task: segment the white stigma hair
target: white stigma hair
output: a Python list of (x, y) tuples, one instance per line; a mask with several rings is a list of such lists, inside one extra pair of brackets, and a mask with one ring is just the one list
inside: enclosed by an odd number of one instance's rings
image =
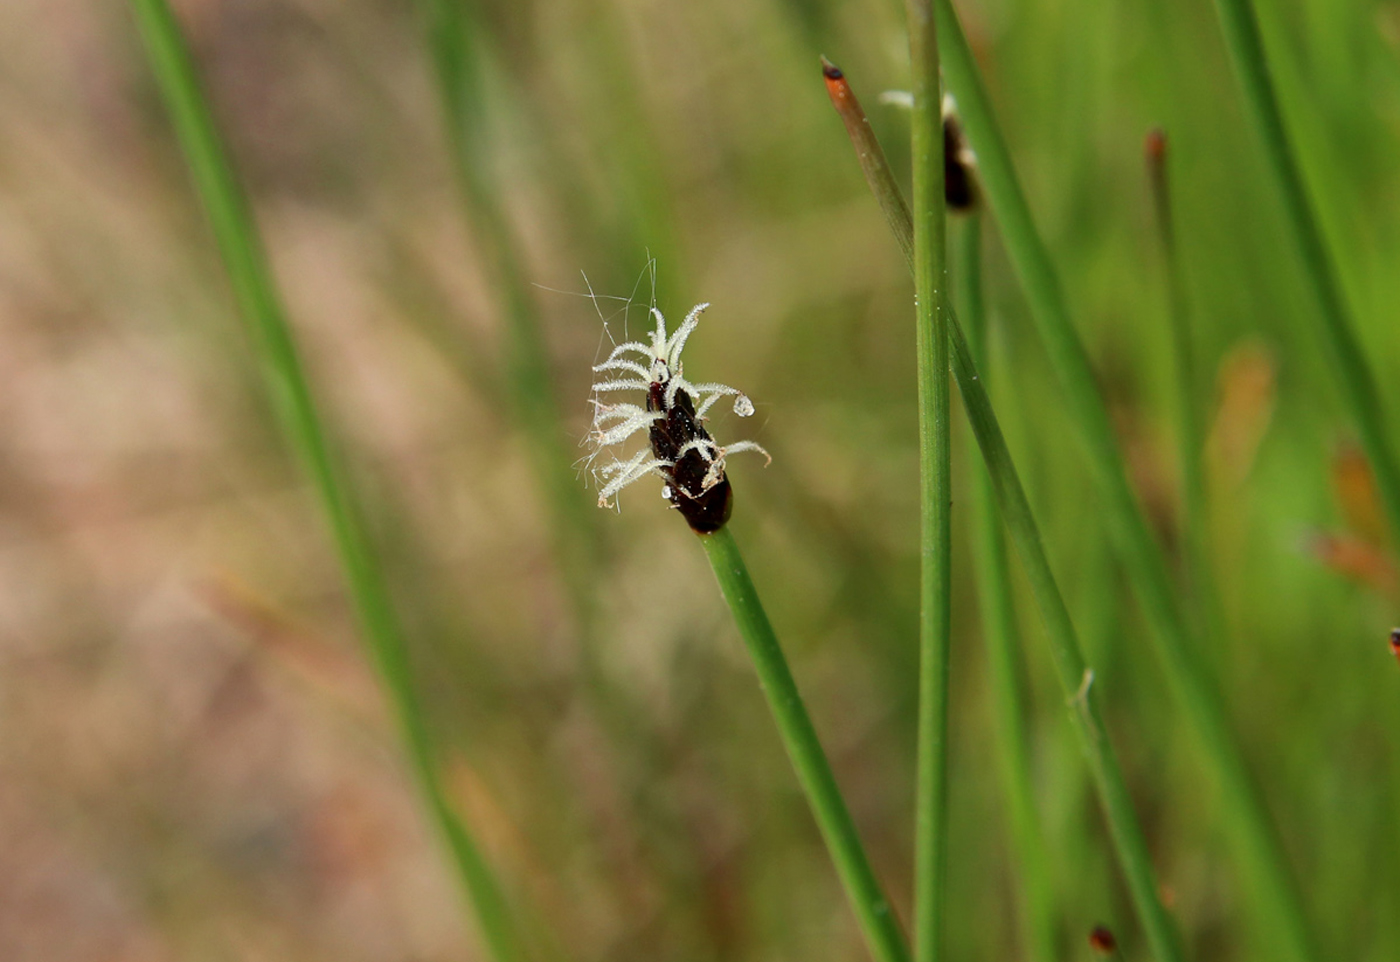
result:
[[(754, 414), (753, 401), (732, 386), (709, 382), (693, 383), (684, 378), (681, 354), (708, 303), (694, 306), (674, 333), (668, 337), (666, 319), (655, 306), (649, 311), (655, 323), (648, 343), (629, 341), (616, 345), (605, 361), (592, 367), (602, 378), (592, 385), (593, 426), (584, 443), (592, 450), (585, 460), (599, 486), (599, 507), (611, 507), (613, 496), (634, 482), (653, 474), (667, 479), (675, 462), (655, 457), (648, 446), (624, 461), (614, 453), (612, 461), (595, 467), (594, 462), (606, 449), (621, 445), (668, 414), (682, 390), (691, 398), (696, 423), (705, 420), (705, 415), (721, 397), (734, 397), (733, 410), (740, 418)], [(707, 489), (723, 479), (726, 454), (755, 450), (771, 460), (766, 451), (754, 442), (742, 441), (722, 448), (709, 438), (698, 438), (686, 447), (697, 451), (709, 465), (703, 486)], [(652, 405), (600, 400), (598, 396), (621, 391), (640, 390), (649, 402), (654, 384), (661, 388), (661, 409), (647, 410)]]

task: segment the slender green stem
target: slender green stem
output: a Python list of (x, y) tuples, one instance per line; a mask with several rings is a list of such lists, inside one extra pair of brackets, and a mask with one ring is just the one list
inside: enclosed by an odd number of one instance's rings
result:
[(1165, 133), (1154, 129), (1146, 139), (1145, 156), (1168, 288), (1172, 351), (1176, 384), (1175, 410), (1181, 474), (1184, 552), (1189, 590), (1196, 609), (1198, 626), (1204, 638), (1215, 640), (1225, 637), (1210, 564), (1209, 514), (1205, 465), (1205, 422), (1188, 305), (1175, 236), (1168, 165), (1169, 151)]
[(947, 323), (943, 308), (946, 283), (946, 252), (942, 101), (935, 19), (929, 0), (910, 0), (906, 3), (914, 99), (911, 124), (916, 315), (916, 359), (919, 405), (920, 489), (920, 652), (915, 815), (914, 949), (916, 962), (936, 962), (941, 959), (946, 896), (948, 728), (948, 706), (951, 622), (951, 425)]
[(907, 945), (890, 905), (874, 875), (832, 771), (738, 547), (727, 526), (712, 534), (699, 535), (720, 587), (754, 663), (760, 683), (772, 711), (780, 735), (860, 925), (873, 958), (880, 962), (909, 962)]
[(393, 707), (416, 776), (430, 810), (449, 847), (490, 948), (498, 962), (515, 962), (526, 957), (500, 886), (476, 842), (450, 806), (441, 783), (424, 713), (415, 693), (407, 649), (360, 508), (344, 476), (329, 435), (319, 415), (269, 269), (249, 206), (231, 167), (179, 27), (165, 0), (133, 0), (133, 8), (148, 51), (150, 65), (164, 96), (191, 173), (206, 210), (239, 307), (254, 335), (275, 416), (307, 471), (331, 529), (356, 613)]
[[(1103, 728), (1092, 689), (1092, 674), (1087, 670), (1073, 625), (1056, 583), (1025, 493), (955, 312), (945, 303), (951, 340), (952, 367), (967, 414), (984, 459), (1002, 517), (1024, 567), (1044, 623), (1057, 675), (1068, 700), (1071, 720), (1089, 765), (1120, 863), (1139, 916), (1158, 962), (1179, 962), (1182, 958), (1174, 927), (1159, 898), (1145, 837), (1136, 817), (1121, 769)], [(870, 182), (885, 211), (893, 234), (902, 250), (912, 250), (913, 225), (904, 206), (880, 195), (884, 184), (894, 184), (893, 177), (871, 177)], [(838, 111), (859, 111), (860, 107), (844, 78), (827, 70), (828, 90)], [(856, 150), (883, 165), (884, 155), (872, 133), (867, 136), (857, 133), (870, 127), (846, 120), (847, 130), (865, 138)]]
[(1265, 157), (1301, 256), (1304, 278), (1317, 304), (1319, 337), (1372, 468), (1394, 535), (1400, 539), (1400, 469), (1386, 424), (1378, 388), (1355, 332), (1333, 259), (1329, 253), (1291, 145), (1272, 80), (1256, 15), (1250, 0), (1215, 0), (1226, 44), (1254, 127), (1263, 142)]
[(1146, 841), (1133, 809), (1130, 793), (1102, 722), (1093, 692), (1093, 671), (1085, 664), (1073, 625), (1054, 578), (1031, 509), (959, 325), (952, 324), (954, 373), (1007, 529), (1016, 548), (1044, 621), (1061, 687), (1066, 693), (1069, 713), (1089, 763), (1125, 877), (1155, 956), (1162, 962), (1179, 962), (1182, 958), (1173, 924), (1159, 898)]
[[(1023, 927), (1029, 957), (1037, 962), (1051, 962), (1057, 957), (1055, 902), (1049, 867), (1050, 862), (1037, 809), (1026, 733), (1027, 713), (1023, 695), (1018, 631), (1006, 547), (992, 483), (984, 465), (976, 465), (969, 498), (974, 540), (974, 558), (980, 613), (987, 653), (997, 725), (998, 753), (1007, 800), (1011, 833), (1021, 875)], [(982, 289), (980, 213), (974, 211), (963, 217), (955, 263), (957, 282), (954, 288), (973, 360), (985, 381), (990, 367)]]
[(1047, 250), (1036, 229), (969, 46), (949, 0), (936, 0), (945, 71), (975, 153), (984, 193), (998, 221), (1007, 253), (1023, 284), (1031, 312), (1086, 451), (1104, 517), (1147, 620), (1171, 688), (1220, 791), (1224, 825), (1253, 901), (1260, 933), (1294, 959), (1314, 958), (1301, 899), (1270, 815), (1243, 757), (1213, 678), (1199, 654), (1174, 593), (1168, 567), (1128, 481), (1123, 458), (1086, 352), (1072, 324)]

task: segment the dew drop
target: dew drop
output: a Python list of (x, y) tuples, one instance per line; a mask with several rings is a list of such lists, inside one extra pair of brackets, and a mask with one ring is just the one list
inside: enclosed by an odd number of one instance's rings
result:
[(755, 408), (753, 402), (746, 396), (741, 394), (736, 399), (733, 406), (734, 413), (741, 417), (747, 417), (755, 414)]
[(663, 485), (662, 491), (661, 491), (663, 499), (670, 500), (672, 495), (672, 490), (669, 484), (667, 485)]

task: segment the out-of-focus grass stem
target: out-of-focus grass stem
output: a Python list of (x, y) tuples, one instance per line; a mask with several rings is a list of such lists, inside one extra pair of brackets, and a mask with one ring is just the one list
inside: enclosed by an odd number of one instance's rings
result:
[[(1006, 528), (1020, 557), (1045, 626), (1058, 679), (1066, 696), (1070, 718), (1090, 767), (1118, 858), (1144, 929), (1158, 962), (1181, 962), (1182, 958), (1174, 927), (1161, 902), (1145, 838), (1132, 806), (1130, 794), (1098, 711), (1092, 685), (1092, 673), (1087, 670), (1074, 628), (1050, 566), (1034, 517), (955, 312), (946, 304), (953, 370), (973, 432), (978, 441)], [(895, 183), (869, 125), (846, 116), (862, 110), (839, 69), (824, 70), (830, 97), (856, 142), (857, 153), (887, 170), (867, 179), (885, 211), (892, 232), (902, 251), (913, 251), (914, 225), (903, 202), (881, 196), (884, 185)], [(911, 273), (916, 269), (912, 258), (908, 259)]]
[[(983, 636), (985, 640), (997, 726), (998, 752), (1022, 895), (1023, 928), (1029, 958), (1038, 962), (1051, 962), (1057, 957), (1055, 901), (1049, 868), (1050, 862), (1036, 805), (1029, 748), (1026, 736), (1027, 714), (1023, 692), (1015, 608), (1005, 542), (992, 483), (984, 465), (978, 463), (974, 469), (969, 499), (974, 541), (973, 552)], [(954, 268), (954, 291), (972, 359), (986, 384), (990, 356), (981, 277), (981, 214), (974, 209), (961, 218)]]
[[(454, 169), (468, 220), (481, 240), (480, 249), (497, 287), (507, 321), (506, 394), (535, 457), (536, 472), (554, 515), (554, 537), (564, 579), (586, 635), (592, 622), (592, 597), (586, 579), (594, 526), (591, 510), (568, 467), (574, 459), (568, 452), (554, 394), (542, 329), (521, 259), (518, 239), (498, 198), (501, 194), (490, 165), (481, 88), (481, 42), (469, 5), (455, 0), (418, 0), (427, 20), (428, 39)], [(585, 662), (591, 657), (585, 643)]]
[(1223, 822), (1256, 913), (1259, 933), (1290, 958), (1302, 960), (1315, 958), (1300, 896), (1268, 810), (1246, 764), (1214, 680), (1201, 658), (1176, 598), (1162, 549), (1156, 542), (1128, 481), (1124, 460), (1085, 348), (1072, 325), (1049, 254), (1035, 227), (975, 61), (950, 0), (936, 0), (946, 75), (976, 156), (984, 193), (999, 225), (1008, 256), (1020, 278), (1036, 325), (1087, 453), (1107, 525), (1121, 555), (1166, 670), (1166, 676), (1220, 792)]
[(1400, 538), (1400, 467), (1385, 420), (1377, 386), (1356, 334), (1336, 268), (1326, 244), (1289, 138), (1270, 71), (1255, 11), (1250, 0), (1215, 0), (1227, 48), (1244, 95), (1246, 108), (1263, 143), (1266, 163), (1275, 182), (1286, 218), (1299, 249), (1304, 278), (1316, 302), (1320, 340), (1368, 458), (1395, 538)]
[(580, 677), (591, 707), (614, 745), (630, 752), (643, 730), (630, 694), (611, 680), (599, 659), (595, 596), (590, 573), (597, 564), (599, 536), (594, 511), (570, 468), (576, 457), (564, 443), (568, 436), (560, 419), (541, 322), (523, 266), (518, 238), (499, 199), (501, 191), (490, 164), (481, 73), (484, 42), (473, 5), (457, 0), (418, 0), (427, 20), (428, 37), (450, 150), (467, 221), (477, 234), (508, 323), (503, 389), (533, 455), (535, 473), (551, 515), (552, 545), (578, 628)]
[(782, 651), (735, 540), (727, 526), (711, 534), (698, 535), (742, 637), (749, 650), (780, 735), (850, 901), (873, 958), (878, 962), (909, 962), (909, 952), (893, 910), (874, 875), (856, 829)]
[(913, 91), (911, 129), (916, 317), (916, 361), (919, 408), (920, 486), (920, 651), (915, 812), (914, 950), (916, 962), (936, 962), (941, 959), (946, 897), (948, 729), (948, 713), (951, 619), (951, 424), (947, 322), (944, 307), (946, 288), (946, 214), (941, 82), (935, 21), (929, 0), (910, 0), (906, 3)]
[(308, 474), (331, 529), (356, 613), (390, 700), (416, 776), (430, 810), (453, 855), (454, 862), (474, 906), (485, 939), (498, 962), (518, 962), (526, 957), (500, 886), (476, 842), (449, 804), (440, 777), (423, 709), (414, 690), (408, 654), (390, 595), (356, 498), (346, 481), (328, 431), (323, 425), (271, 275), (251, 211), (231, 167), (181, 32), (166, 0), (132, 0), (149, 59), (213, 231), (240, 310), (253, 333), (274, 414)]
[(1183, 530), (1187, 578), (1202, 636), (1213, 640), (1223, 637), (1223, 626), (1210, 565), (1208, 496), (1204, 462), (1205, 442), (1205, 421), (1188, 305), (1176, 243), (1168, 166), (1169, 146), (1165, 133), (1159, 129), (1151, 131), (1146, 138), (1144, 153), (1168, 288), (1170, 329), (1176, 389), (1175, 405), (1178, 449), (1181, 471)]

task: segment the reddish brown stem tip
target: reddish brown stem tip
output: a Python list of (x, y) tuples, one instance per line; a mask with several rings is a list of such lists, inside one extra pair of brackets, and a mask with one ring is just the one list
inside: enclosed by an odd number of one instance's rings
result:
[(834, 106), (844, 115), (847, 104), (854, 100), (854, 96), (842, 70), (824, 56), (821, 58), (823, 75), (829, 94)]
[(1092, 930), (1089, 936), (1089, 945), (1097, 952), (1104, 955), (1111, 955), (1117, 951), (1116, 939), (1110, 930), (1105, 926), (1099, 925)]
[(1161, 167), (1165, 162), (1168, 145), (1167, 136), (1162, 128), (1153, 128), (1146, 136), (1144, 142), (1144, 154), (1149, 165)]

